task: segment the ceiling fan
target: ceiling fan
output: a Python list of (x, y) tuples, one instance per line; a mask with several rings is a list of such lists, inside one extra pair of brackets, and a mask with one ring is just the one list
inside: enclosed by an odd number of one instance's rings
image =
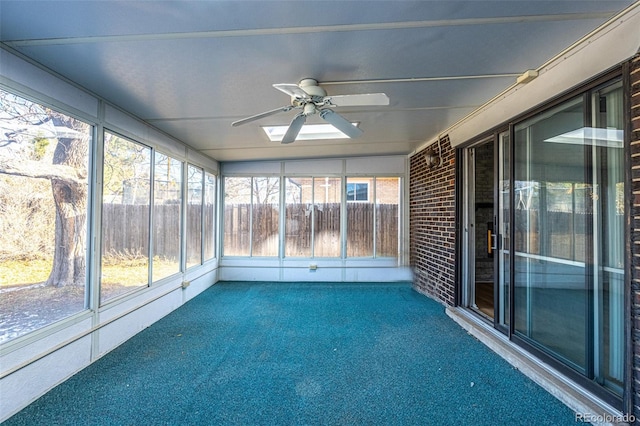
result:
[(291, 104), (242, 119), (231, 123), (234, 127), (282, 112), (286, 112), (296, 108), (301, 110), (292, 120), (281, 142), (287, 144), (294, 142), (306, 121), (307, 117), (317, 113), (323, 119), (350, 138), (354, 138), (359, 136), (364, 132), (339, 114), (333, 111), (332, 107), (357, 106), (368, 106), (389, 105), (389, 99), (385, 93), (343, 95), (334, 95), (328, 96), (325, 90), (319, 86), (317, 80), (309, 78), (304, 78), (297, 84), (273, 84), (274, 88), (283, 92), (291, 97)]

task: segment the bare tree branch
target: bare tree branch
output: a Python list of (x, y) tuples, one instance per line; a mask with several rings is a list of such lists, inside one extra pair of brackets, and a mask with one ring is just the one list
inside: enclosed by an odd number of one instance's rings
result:
[(54, 165), (43, 164), (42, 162), (30, 160), (15, 161), (15, 160), (10, 161), (6, 159), (0, 158), (0, 174), (5, 174), (10, 175), (41, 179), (56, 180), (61, 181), (69, 185), (87, 185), (86, 175), (83, 171), (73, 167), (60, 164)]

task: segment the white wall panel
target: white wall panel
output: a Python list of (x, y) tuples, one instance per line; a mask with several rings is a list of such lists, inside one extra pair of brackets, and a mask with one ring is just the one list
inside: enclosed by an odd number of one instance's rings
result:
[(344, 281), (349, 282), (387, 282), (412, 281), (413, 277), (410, 268), (404, 267), (387, 268), (381, 267), (375, 267), (371, 268), (345, 268), (344, 273)]
[(206, 168), (210, 171), (215, 173), (219, 173), (219, 163), (211, 158), (191, 149), (187, 149), (187, 157), (188, 161), (192, 162), (192, 163), (200, 165)]
[(51, 348), (61, 343), (72, 339), (90, 330), (92, 323), (91, 317), (86, 317), (79, 321), (65, 326), (57, 331), (49, 333), (44, 333), (45, 329), (35, 335), (42, 334), (41, 338), (34, 337), (30, 341), (14, 349), (2, 351), (4, 352), (0, 357), (0, 364), (2, 371), (6, 371), (31, 360), (36, 356), (45, 353)]
[(346, 163), (346, 173), (369, 174), (379, 174), (384, 173), (396, 175), (405, 173), (407, 168), (406, 163), (406, 156), (385, 156), (383, 157), (370, 157), (339, 159), (301, 160), (293, 160), (281, 162), (266, 161), (262, 162), (238, 162), (224, 163), (222, 167), (223, 174), (276, 174), (280, 173), (281, 164), (284, 164), (284, 175), (341, 175), (344, 171), (343, 169)]
[(156, 146), (156, 148), (164, 153), (175, 157), (179, 159), (185, 158), (186, 146), (179, 143), (171, 139), (156, 129), (151, 126), (148, 130), (148, 141)]
[[(363, 263), (359, 266), (352, 266), (340, 265), (341, 261), (331, 262), (324, 262), (320, 260), (308, 259), (295, 266), (291, 266), (293, 262), (288, 262), (289, 267), (250, 267), (247, 263), (237, 262), (223, 266), (220, 270), (219, 276), (221, 281), (286, 281), (317, 282), (321, 281), (332, 282), (386, 282), (411, 281), (413, 277), (410, 268), (396, 266), (393, 261), (385, 262), (376, 265), (374, 261)], [(316, 265), (316, 269), (309, 269), (310, 264)]]
[(106, 105), (104, 115), (105, 126), (116, 132), (120, 130), (128, 133), (126, 136), (132, 137), (144, 143), (151, 144), (159, 148), (163, 152), (177, 157), (180, 159), (186, 159), (186, 146), (179, 143), (149, 126), (149, 125), (134, 117), (110, 105)]
[(117, 317), (122, 315), (126, 312), (140, 307), (147, 303), (151, 303), (155, 299), (161, 298), (164, 295), (176, 290), (180, 287), (181, 279), (180, 274), (174, 277), (160, 285), (155, 285), (149, 288), (145, 287), (135, 290), (121, 299), (107, 304), (99, 309), (99, 318), (100, 322), (109, 321)]
[[(181, 289), (177, 289), (159, 299), (149, 303), (145, 304), (138, 309), (107, 325), (98, 331), (99, 343), (98, 356), (102, 355), (118, 346), (122, 343), (179, 307), (182, 303)], [(104, 317), (101, 313), (101, 321), (104, 321)]]
[(379, 175), (385, 173), (396, 175), (405, 173), (407, 168), (406, 164), (407, 160), (407, 156), (385, 156), (381, 157), (351, 158), (346, 160), (346, 174), (370, 174), (374, 173)]
[(275, 267), (269, 268), (262, 267), (258, 268), (254, 267), (233, 267), (224, 267), (220, 269), (219, 276), (221, 281), (280, 281), (280, 268)]
[(281, 170), (281, 162), (277, 161), (263, 161), (259, 162), (239, 162), (223, 163), (221, 169), (223, 174), (274, 174), (279, 174)]
[(90, 364), (91, 338), (87, 336), (51, 354), (4, 378), (0, 382), (0, 422), (12, 415), (28, 404), (32, 402), (40, 396), (78, 371)]
[(292, 268), (286, 268), (282, 270), (283, 281), (296, 282), (342, 282), (342, 276), (343, 268), (339, 267), (325, 267), (321, 265), (316, 270), (312, 270), (301, 268), (290, 269)]
[(190, 285), (182, 291), (183, 303), (195, 297), (213, 285), (218, 281), (218, 269), (215, 269), (201, 276), (190, 281)]
[(53, 99), (85, 114), (91, 117), (98, 118), (98, 100), (93, 96), (73, 85), (30, 63), (3, 49), (0, 49), (0, 76), (14, 82), (26, 87), (31, 91), (34, 91)]
[(323, 160), (309, 160), (289, 161), (285, 162), (285, 174), (310, 175), (341, 174), (343, 171), (343, 159), (325, 159)]

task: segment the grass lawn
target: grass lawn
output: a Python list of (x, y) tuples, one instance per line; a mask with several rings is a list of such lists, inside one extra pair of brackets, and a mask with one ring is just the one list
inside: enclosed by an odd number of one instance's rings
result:
[[(10, 340), (86, 309), (86, 293), (85, 286), (70, 286), (58, 287), (41, 285), (47, 280), (51, 270), (51, 260), (43, 259), (33, 259), (31, 260), (9, 260), (0, 262), (0, 342)], [(107, 300), (112, 297), (124, 294), (148, 285), (148, 261), (147, 257), (124, 258), (107, 258), (102, 266), (101, 291), (101, 300)], [(154, 281), (179, 272), (178, 262), (156, 258), (153, 263), (154, 269)]]
[[(0, 289), (4, 288), (37, 285), (46, 281), (51, 270), (51, 259), (34, 259), (24, 260), (10, 260), (0, 261)], [(147, 282), (148, 266), (147, 258), (140, 257), (132, 259), (110, 259), (104, 262), (102, 269), (102, 277), (101, 281), (103, 285), (138, 286)], [(178, 266), (176, 262), (170, 260), (155, 258), (153, 263), (154, 271), (154, 280), (165, 277), (178, 272)]]
[(0, 262), (0, 288), (13, 287), (27, 285), (31, 285), (43, 282), (47, 279), (51, 270), (51, 260), (43, 259), (35, 259), (31, 260), (8, 260)]

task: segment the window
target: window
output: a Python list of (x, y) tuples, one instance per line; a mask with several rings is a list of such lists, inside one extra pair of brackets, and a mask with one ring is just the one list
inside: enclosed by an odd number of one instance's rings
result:
[(279, 207), (280, 179), (276, 177), (225, 177), (224, 188), (225, 192), (224, 207), (224, 256), (278, 256), (279, 244)]
[(299, 178), (285, 178), (285, 257), (312, 257), (313, 215), (313, 178), (309, 177), (303, 177)]
[(203, 218), (204, 257), (206, 261), (215, 257), (215, 212), (216, 180), (216, 176), (205, 171), (205, 186)]
[(0, 290), (4, 291), (0, 299), (0, 342), (5, 342), (84, 310), (86, 295), (87, 224), (89, 181), (88, 169), (90, 148), (92, 141), (92, 126), (60, 112), (0, 89)]
[(398, 257), (398, 223), (399, 217), (398, 213), (400, 189), (400, 179), (396, 177), (386, 177), (356, 178), (348, 177), (346, 185), (348, 202), (350, 196), (349, 192), (351, 187), (353, 201), (360, 201), (355, 203), (347, 202), (347, 257)]
[(341, 235), (340, 231), (341, 215), (341, 198), (342, 178), (337, 178), (325, 177), (323, 178), (314, 178), (314, 182), (313, 227), (314, 231), (313, 240), (313, 257), (341, 257)]
[[(305, 258), (388, 257), (397, 258), (399, 246), (401, 178), (397, 177), (373, 177), (285, 176), (283, 186), (283, 256)], [(280, 205), (280, 179), (272, 177), (224, 177), (224, 256), (278, 256)], [(353, 188), (354, 202), (345, 202), (347, 188)]]
[(285, 224), (285, 256), (294, 257), (339, 257), (341, 253), (340, 228), (341, 206), (341, 178), (321, 177), (287, 177), (285, 184), (286, 219)]
[(180, 272), (181, 232), (182, 190), (182, 174), (183, 166), (182, 162), (161, 153), (155, 151), (154, 190), (153, 229), (153, 253), (152, 266), (154, 282), (171, 275)]
[(151, 149), (148, 147), (106, 131), (104, 131), (104, 142), (103, 197), (102, 204), (102, 260), (100, 298), (101, 304), (113, 298), (149, 284), (149, 239), (151, 196)]
[[(365, 202), (369, 201), (369, 182), (348, 182), (346, 187), (347, 193), (347, 201), (360, 201)], [(352, 180), (353, 178), (348, 179)]]
[(376, 200), (375, 205), (375, 257), (398, 257), (399, 245), (399, 229), (400, 216), (399, 212), (401, 188), (401, 179), (397, 177), (375, 177), (375, 196)]
[(193, 266), (202, 264), (202, 233), (204, 174), (202, 169), (192, 165), (188, 165), (187, 170), (187, 197), (186, 220), (186, 264), (187, 268)]
[[(347, 257), (371, 257), (374, 253), (374, 203), (369, 201), (369, 186), (374, 187), (374, 178), (367, 178), (365, 183), (363, 178), (354, 178), (348, 177), (346, 185), (347, 193)], [(359, 182), (351, 182), (356, 179)]]
[(253, 177), (252, 205), (252, 213), (251, 220), (252, 224), (251, 253), (252, 256), (278, 256), (279, 240), (279, 209), (280, 179), (276, 177)]
[(250, 256), (250, 228), (251, 220), (250, 216), (252, 181), (252, 177), (226, 177), (224, 183), (224, 240), (223, 245), (224, 255), (229, 256)]

